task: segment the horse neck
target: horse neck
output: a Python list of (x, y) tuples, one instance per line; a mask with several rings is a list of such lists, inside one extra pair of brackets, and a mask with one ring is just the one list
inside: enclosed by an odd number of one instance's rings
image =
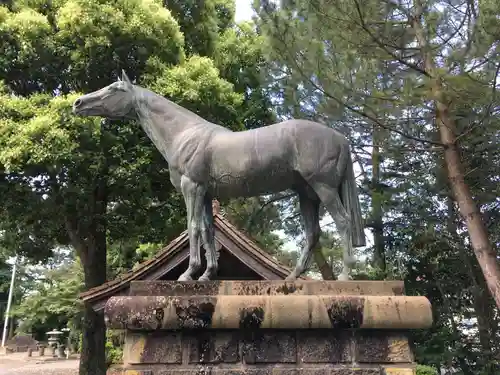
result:
[(206, 123), (204, 119), (165, 98), (155, 93), (141, 87), (135, 86), (136, 92), (136, 113), (142, 127), (162, 154), (169, 162), (169, 157), (172, 153), (171, 146), (177, 136), (186, 130), (201, 123)]

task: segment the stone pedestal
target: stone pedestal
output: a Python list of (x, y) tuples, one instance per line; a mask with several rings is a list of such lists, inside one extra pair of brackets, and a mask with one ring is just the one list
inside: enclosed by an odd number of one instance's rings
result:
[(402, 282), (276, 281), (215, 281), (211, 282), (132, 282), (129, 296), (111, 297), (106, 305), (105, 314), (108, 329), (127, 329), (124, 353), (124, 364), (107, 370), (109, 375), (353, 375), (415, 375), (413, 354), (409, 345), (407, 331), (416, 328), (427, 328), (432, 324), (431, 305), (425, 297), (404, 297)]

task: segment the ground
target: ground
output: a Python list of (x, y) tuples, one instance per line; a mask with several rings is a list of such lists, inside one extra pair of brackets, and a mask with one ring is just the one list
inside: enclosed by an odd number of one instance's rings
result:
[(26, 353), (17, 353), (4, 356), (0, 356), (0, 375), (28, 375), (32, 374), (55, 375), (78, 375), (79, 359), (59, 360), (51, 360), (47, 357), (39, 358), (35, 355), (31, 358), (28, 359)]

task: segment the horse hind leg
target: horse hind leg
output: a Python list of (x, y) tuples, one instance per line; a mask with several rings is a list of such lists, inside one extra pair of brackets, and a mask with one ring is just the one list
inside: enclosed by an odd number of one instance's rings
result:
[(295, 268), (292, 272), (285, 280), (294, 280), (298, 277), (310, 267), (314, 253), (318, 244), (320, 236), (319, 213), (319, 206), (320, 202), (318, 198), (312, 198), (304, 193), (299, 193), (299, 199), (300, 209), (306, 237), (306, 244), (301, 251), (301, 253)]
[(350, 279), (350, 270), (354, 263), (353, 250), (351, 232), (351, 219), (342, 202), (340, 197), (339, 190), (323, 183), (318, 183), (311, 185), (328, 211), (333, 218), (340, 236), (341, 236), (343, 247), (343, 269), (341, 273), (337, 278), (338, 280), (345, 281)]

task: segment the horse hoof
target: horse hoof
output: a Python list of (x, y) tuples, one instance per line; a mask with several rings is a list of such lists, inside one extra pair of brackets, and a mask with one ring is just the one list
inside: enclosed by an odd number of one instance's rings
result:
[(182, 274), (178, 279), (178, 281), (189, 281), (193, 280), (191, 276), (186, 274)]
[(349, 275), (347, 274), (342, 274), (344, 273), (340, 274), (337, 278), (338, 281), (349, 281), (350, 279)]
[(199, 281), (209, 281), (212, 279), (207, 275), (203, 275), (199, 277), (198, 280)]
[(297, 279), (296, 275), (292, 273), (293, 274), (291, 274), (285, 278), (285, 281), (295, 281)]

